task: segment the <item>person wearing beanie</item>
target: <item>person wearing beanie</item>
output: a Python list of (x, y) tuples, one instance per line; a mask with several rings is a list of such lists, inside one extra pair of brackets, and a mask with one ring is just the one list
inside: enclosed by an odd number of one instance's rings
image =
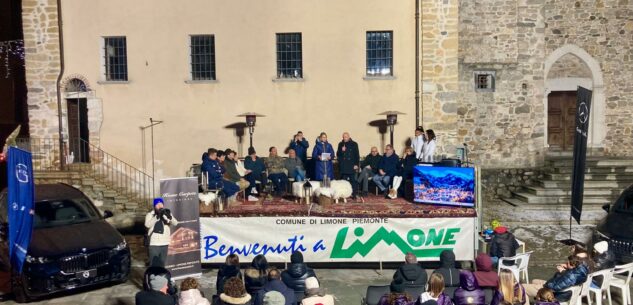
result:
[[(511, 257), (516, 255), (516, 250), (520, 247), (516, 239), (512, 233), (508, 231), (506, 227), (502, 226), (499, 226), (494, 229), (494, 234), (491, 241), (489, 254), (491, 258), (494, 265), (497, 265), (499, 258), (506, 257)], [(515, 262), (505, 261), (504, 264), (507, 265), (513, 265)]]
[(497, 288), (499, 284), (499, 277), (497, 273), (493, 268), (493, 264), (490, 256), (484, 253), (479, 253), (475, 260), (476, 267), (477, 271), (473, 272), (474, 275), (478, 283), (481, 288)]
[(285, 305), (295, 305), (296, 301), (295, 292), (291, 289), (286, 286), (281, 280), (281, 275), (278, 269), (271, 269), (268, 274), (268, 281), (259, 292), (256, 301), (254, 305), (260, 305), (265, 304), (264, 299), (266, 294), (272, 291), (278, 292), (282, 294), (285, 300)]
[(305, 297), (301, 301), (300, 305), (319, 305), (317, 304), (326, 305), (334, 305), (334, 300), (332, 295), (325, 294), (324, 290), (320, 288), (320, 285), (316, 277), (310, 277), (306, 279), (305, 284), (306, 289), (305, 292)]
[(171, 296), (167, 294), (168, 286), (168, 280), (165, 276), (152, 274), (149, 278), (149, 288), (150, 289), (138, 292), (135, 297), (135, 305), (176, 305), (176, 300)]
[[(615, 261), (615, 257), (612, 251), (609, 251), (609, 246), (607, 241), (601, 241), (593, 245), (593, 253), (592, 257), (593, 261), (593, 266), (592, 271), (598, 271), (606, 269), (614, 268), (616, 264)], [(591, 283), (592, 288), (598, 288), (601, 286), (603, 279), (602, 277), (597, 277), (593, 279), (592, 284)]]
[(438, 273), (442, 275), (444, 280), (446, 292), (449, 296), (452, 296), (455, 289), (459, 286), (460, 282), (459, 278), (460, 274), (455, 264), (455, 253), (451, 250), (445, 250), (440, 253), (440, 268), (436, 269), (433, 273)]
[(306, 279), (310, 277), (316, 277), (314, 271), (304, 263), (302, 254), (300, 251), (296, 251), (291, 254), (290, 260), (291, 262), (288, 266), (287, 270), (283, 271), (281, 275), (284, 284), (295, 291), (297, 295), (302, 295), (305, 291), (306, 288), (305, 283)]
[(284, 295), (279, 292), (275, 291), (271, 291), (266, 293), (263, 297), (262, 305), (282, 305), (287, 304)]
[(164, 202), (162, 198), (159, 197), (154, 199), (153, 210), (147, 213), (145, 219), (144, 224), (147, 230), (148, 252), (149, 262), (151, 266), (157, 266), (164, 267), (168, 251), (168, 246), (170, 242), (171, 232), (170, 226), (178, 226), (178, 221), (171, 213), (169, 209), (164, 208)]
[(390, 285), (390, 292), (382, 296), (377, 305), (414, 305), (415, 301), (405, 290), (406, 286), (402, 278), (397, 278), (392, 281)]
[(248, 155), (244, 161), (244, 166), (246, 170), (250, 170), (250, 173), (245, 176), (245, 179), (251, 183), (248, 190), (246, 191), (253, 195), (259, 194), (256, 187), (258, 181), (263, 184), (267, 179), (264, 175), (266, 168), (264, 162), (262, 158), (258, 157), (254, 147), (248, 147)]

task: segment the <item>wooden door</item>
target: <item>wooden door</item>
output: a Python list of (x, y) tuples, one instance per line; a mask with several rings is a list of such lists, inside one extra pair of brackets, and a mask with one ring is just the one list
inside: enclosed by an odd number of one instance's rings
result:
[(89, 134), (87, 114), (87, 101), (84, 97), (79, 99), (67, 99), (67, 110), (69, 142), (69, 146), (70, 152), (72, 152), (74, 156), (74, 162), (89, 162)]
[(555, 150), (572, 150), (575, 136), (575, 124), (576, 102), (576, 91), (565, 91), (561, 92), (553, 92), (549, 94), (548, 99), (548, 143), (550, 147)]

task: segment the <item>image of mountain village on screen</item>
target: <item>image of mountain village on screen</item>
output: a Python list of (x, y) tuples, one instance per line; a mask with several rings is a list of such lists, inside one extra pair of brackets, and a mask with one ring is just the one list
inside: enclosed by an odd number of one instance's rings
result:
[(474, 168), (441, 167), (416, 166), (414, 172), (414, 202), (460, 206), (473, 207), (475, 202), (475, 187)]

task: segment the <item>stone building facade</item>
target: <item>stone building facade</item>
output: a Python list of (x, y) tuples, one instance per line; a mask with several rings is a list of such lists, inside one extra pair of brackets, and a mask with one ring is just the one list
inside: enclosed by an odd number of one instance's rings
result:
[[(422, 120), (425, 128), (433, 128), (438, 136), (438, 153), (450, 156), (466, 142), (471, 152), (470, 159), (486, 168), (519, 168), (541, 166), (549, 149), (548, 99), (552, 92), (573, 91), (580, 85), (594, 90), (589, 142), (590, 150), (613, 156), (633, 156), (633, 84), (630, 80), (633, 72), (633, 0), (585, 0), (571, 1), (535, 0), (421, 0), (421, 56)], [(60, 71), (56, 0), (23, 0), (23, 11), (31, 137), (57, 137), (56, 81)], [(90, 141), (138, 165), (138, 153), (130, 139), (116, 139), (125, 131), (129, 132), (131, 127), (107, 128), (122, 117), (113, 116), (113, 99), (122, 99), (144, 80), (136, 79), (127, 84), (102, 86), (94, 73), (81, 71), (81, 62), (75, 62), (63, 76), (64, 81), (82, 77), (92, 89), (83, 95), (89, 99)], [(408, 115), (397, 128), (396, 143), (404, 143), (413, 127), (413, 87), (400, 84), (409, 82), (413, 75), (397, 75), (398, 81), (366, 81), (353, 86), (335, 85), (335, 93), (347, 90), (369, 90), (370, 94), (384, 90), (393, 90), (390, 96), (405, 100)], [(308, 94), (311, 79), (298, 83), (273, 83), (271, 94), (279, 98)], [(475, 76), (479, 73), (494, 74), (494, 91), (476, 90)], [(195, 147), (195, 159), (179, 161), (177, 167), (165, 168), (164, 176), (181, 175), (191, 161), (197, 161), (200, 147)], [(63, 0), (63, 15), (73, 16), (86, 11), (85, 5)], [(214, 94), (223, 92), (222, 79), (219, 84), (179, 84), (173, 86), (204, 87)], [(373, 115), (385, 110), (382, 102), (372, 100), (361, 109)], [(369, 138), (362, 134), (376, 131), (364, 121), (355, 124), (364, 128), (350, 131), (368, 142)], [(168, 157), (181, 158), (181, 154), (173, 150), (167, 152), (156, 165), (160, 167), (173, 161)], [(149, 60), (142, 62), (143, 73), (150, 75), (157, 58), (149, 56)], [(413, 69), (405, 68), (415, 55), (413, 51), (404, 53), (411, 58), (399, 63), (402, 73), (413, 73)], [(235, 146), (232, 135), (227, 137), (219, 136), (218, 147)], [(127, 109), (129, 116), (141, 116), (146, 109), (134, 106)], [(66, 54), (80, 55), (84, 45), (69, 43), (72, 48)], [(408, 4), (402, 15), (413, 19), (414, 7)], [(269, 142), (275, 134), (258, 134), (262, 142)], [(94, 48), (97, 37), (87, 37), (87, 48)], [(205, 94), (197, 92), (183, 98), (202, 98)], [(216, 130), (226, 134), (229, 120)], [(363, 19), (371, 10), (358, 10)], [(242, 97), (241, 92), (232, 92), (229, 96)], [(328, 56), (323, 53), (314, 52), (311, 56)], [(317, 127), (309, 127), (311, 133), (318, 133)], [(331, 126), (344, 117), (337, 115)], [(400, 101), (386, 105), (400, 107)], [(64, 98), (72, 97), (68, 92), (62, 92)], [(333, 93), (323, 92), (329, 100)], [(206, 99), (200, 107), (208, 107)], [(219, 116), (235, 116), (224, 112)], [(125, 6), (136, 5), (125, 1)], [(197, 134), (204, 129), (193, 129)], [(307, 99), (299, 105), (308, 105)], [(158, 98), (153, 92), (149, 97)], [(415, 25), (407, 22), (406, 27)]]

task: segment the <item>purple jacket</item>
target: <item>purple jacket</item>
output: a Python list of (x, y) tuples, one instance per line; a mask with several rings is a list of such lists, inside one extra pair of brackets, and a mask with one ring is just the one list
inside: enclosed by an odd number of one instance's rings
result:
[[(515, 284), (514, 289), (514, 294), (518, 296), (520, 292), (521, 293), (523, 302), (520, 304), (526, 304), (527, 296), (525, 290), (523, 286), (519, 284)], [(500, 290), (496, 290), (490, 305), (499, 305), (503, 299), (503, 295), (501, 291)]]
[(485, 295), (484, 290), (480, 289), (474, 276), (472, 272), (468, 271), (460, 271), (460, 287), (455, 291), (453, 301), (457, 305), (485, 305)]

